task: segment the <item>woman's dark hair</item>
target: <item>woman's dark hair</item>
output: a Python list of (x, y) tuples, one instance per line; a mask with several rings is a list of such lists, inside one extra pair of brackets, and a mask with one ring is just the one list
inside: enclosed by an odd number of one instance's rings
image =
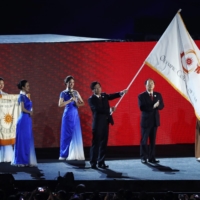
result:
[(17, 85), (18, 89), (20, 89), (21, 91), (22, 87), (26, 87), (25, 86), (28, 81), (26, 80), (21, 80)]
[(74, 77), (70, 75), (68, 76), (64, 79), (65, 86), (72, 78), (74, 81)]
[(4, 81), (5, 80), (1, 77), (0, 76), (0, 81)]
[(90, 86), (91, 90), (94, 90), (95, 85), (99, 84), (101, 87), (101, 84), (97, 81), (93, 81), (95, 82), (92, 82)]

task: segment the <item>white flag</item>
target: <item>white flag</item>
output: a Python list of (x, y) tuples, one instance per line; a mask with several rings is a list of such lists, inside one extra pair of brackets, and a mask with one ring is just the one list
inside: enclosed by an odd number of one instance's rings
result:
[(200, 51), (191, 37), (188, 32), (179, 13), (178, 12), (154, 48), (145, 61), (145, 65), (146, 64), (161, 75), (165, 79), (185, 98), (192, 104), (195, 111), (196, 116), (200, 121)]
[(21, 111), (21, 106), (19, 106), (18, 101), (18, 99), (19, 95), (13, 95), (3, 94), (5, 95), (0, 95), (0, 145), (10, 145), (15, 143), (16, 131), (16, 125), (19, 115)]

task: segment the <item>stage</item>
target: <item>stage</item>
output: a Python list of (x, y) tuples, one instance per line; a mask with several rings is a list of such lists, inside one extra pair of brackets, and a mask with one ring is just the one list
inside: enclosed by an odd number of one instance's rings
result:
[(159, 158), (160, 162), (159, 164), (142, 164), (140, 159), (128, 158), (108, 159), (105, 163), (109, 165), (109, 169), (91, 169), (88, 160), (84, 161), (60, 161), (56, 159), (42, 159), (38, 160), (38, 167), (15, 167), (10, 165), (10, 163), (0, 163), (1, 173), (6, 174), (12, 174), (15, 180), (15, 185), (27, 190), (38, 186), (38, 184), (42, 186), (48, 185), (55, 188), (59, 176), (63, 177), (68, 172), (72, 172), (74, 176), (74, 186), (81, 183), (85, 184), (89, 191), (93, 191), (97, 189), (101, 191), (115, 191), (121, 188), (126, 188), (136, 192), (142, 191), (155, 192), (175, 191), (180, 192), (185, 192), (183, 191), (192, 192), (199, 191), (200, 181), (200, 163), (193, 157), (179, 157), (175, 158)]
[[(84, 183), (90, 192), (96, 189), (100, 191), (115, 191), (121, 188), (128, 188), (134, 191), (166, 191), (170, 190), (177, 191), (198, 191), (200, 187), (200, 167), (194, 156), (194, 150), (196, 119), (193, 108), (169, 83), (153, 70), (147, 66), (141, 71), (125, 98), (120, 104), (114, 116), (115, 125), (110, 128), (106, 159), (109, 169), (91, 169), (89, 163), (89, 149), (92, 138), (91, 129), (92, 117), (90, 108), (87, 102), (92, 93), (89, 87), (92, 81), (97, 80), (101, 82), (104, 91), (111, 93), (126, 88), (140, 68), (141, 65), (155, 46), (157, 42), (133, 42), (111, 41), (105, 39), (50, 35), (31, 35), (27, 36), (18, 36), (0, 37), (1, 49), (1, 67), (6, 84), (5, 91), (12, 95), (18, 93), (16, 83), (24, 77), (31, 83), (31, 99), (34, 104), (33, 127), (34, 141), (38, 163), (38, 168), (22, 168), (14, 167), (7, 163), (0, 163), (0, 183), (4, 184), (1, 178), (4, 174), (11, 174), (15, 180), (15, 185), (21, 190), (30, 190), (36, 187), (46, 185), (50, 186), (54, 189), (58, 181), (58, 177), (62, 177), (68, 172), (72, 172), (74, 176), (74, 187), (80, 183)], [(59, 154), (61, 121), (63, 110), (58, 107), (59, 93), (64, 89), (63, 80), (69, 74), (74, 75), (76, 80), (76, 88), (80, 93), (86, 104), (79, 110), (86, 161), (58, 161)], [(161, 112), (161, 125), (158, 130), (156, 141), (156, 156), (160, 161), (159, 165), (142, 164), (139, 157), (140, 131), (140, 111), (138, 105), (138, 94), (145, 90), (144, 81), (150, 77), (156, 80), (156, 90), (161, 91), (164, 101), (165, 107)], [(113, 100), (109, 106), (115, 106), (117, 101)], [(3, 123), (6, 116), (1, 115), (1, 119)], [(200, 47), (200, 41), (196, 42)]]

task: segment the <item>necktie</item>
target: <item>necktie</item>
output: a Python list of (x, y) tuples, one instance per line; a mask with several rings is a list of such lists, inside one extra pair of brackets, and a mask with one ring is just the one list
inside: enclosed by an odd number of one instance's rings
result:
[(152, 93), (150, 93), (150, 97), (153, 102), (153, 97)]

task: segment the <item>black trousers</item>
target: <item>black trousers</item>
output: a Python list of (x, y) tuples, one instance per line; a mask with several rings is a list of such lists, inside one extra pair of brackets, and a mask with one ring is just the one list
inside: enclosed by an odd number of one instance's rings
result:
[(98, 161), (98, 164), (103, 164), (105, 160), (106, 151), (108, 139), (109, 128), (109, 124), (107, 119), (104, 120), (106, 120), (103, 124), (102, 122), (100, 127), (99, 125), (97, 130), (92, 130), (93, 137), (92, 140), (92, 145), (90, 149), (90, 161), (91, 165), (96, 165)]
[[(140, 155), (141, 159), (155, 159), (155, 147), (156, 137), (157, 127), (153, 127), (149, 128), (141, 128), (141, 133), (140, 150)], [(148, 143), (148, 138), (149, 140), (149, 146)]]

